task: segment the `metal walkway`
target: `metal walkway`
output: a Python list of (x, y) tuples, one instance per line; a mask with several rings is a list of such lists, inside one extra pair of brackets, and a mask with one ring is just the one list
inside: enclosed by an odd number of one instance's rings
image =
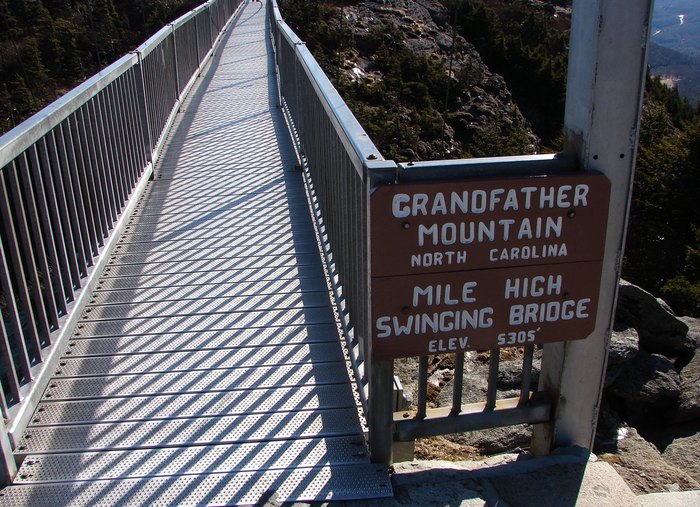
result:
[(371, 498), (392, 495), (385, 467), (370, 464), (357, 406), (339, 336), (300, 173), (294, 169), (296, 158), (276, 96), (274, 65), (267, 29), (265, 3), (248, 3), (177, 120), (155, 174), (115, 251), (16, 452), (25, 459), (14, 485), (0, 492), (0, 505), (62, 506), (125, 505), (215, 505), (252, 504), (266, 500), (301, 501)]

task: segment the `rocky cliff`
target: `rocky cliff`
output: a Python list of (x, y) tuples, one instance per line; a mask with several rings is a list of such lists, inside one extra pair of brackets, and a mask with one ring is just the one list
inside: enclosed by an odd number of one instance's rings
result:
[(332, 76), (339, 91), (385, 157), (400, 161), (535, 153), (540, 147), (540, 142), (519, 110), (503, 78), (489, 70), (474, 47), (452, 29), (449, 12), (438, 0), (364, 0), (327, 5), (317, 18), (303, 18), (310, 13), (299, 8), (303, 15), (297, 15), (288, 2), (285, 17), (307, 42), (328, 75)]

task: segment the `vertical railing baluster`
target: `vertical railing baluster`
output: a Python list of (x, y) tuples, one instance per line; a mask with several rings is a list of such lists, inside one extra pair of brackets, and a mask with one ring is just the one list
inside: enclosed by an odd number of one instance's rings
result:
[(86, 180), (88, 191), (92, 197), (91, 200), (95, 221), (96, 231), (98, 235), (98, 243), (101, 248), (104, 244), (104, 240), (109, 236), (109, 226), (108, 213), (105, 205), (103, 191), (101, 181), (101, 172), (96, 154), (94, 143), (92, 141), (87, 124), (89, 121), (88, 110), (88, 106), (86, 104), (77, 111), (76, 125), (77, 129), (75, 136), (77, 138), (82, 150), (86, 168)]
[(23, 347), (13, 347), (10, 342), (3, 318), (0, 318), (0, 363), (2, 366), (8, 388), (2, 397), (2, 416), (6, 419), (8, 418), (7, 409), (8, 404), (14, 404), (20, 401), (20, 379), (14, 363), (12, 351), (16, 350), (20, 352), (24, 351), (26, 359), (26, 349)]
[(46, 234), (53, 246), (53, 252), (55, 256), (55, 267), (57, 278), (61, 284), (61, 297), (57, 297), (62, 313), (67, 313), (66, 302), (74, 299), (73, 288), (61, 223), (60, 217), (56, 203), (55, 191), (49, 168), (50, 161), (47, 151), (46, 138), (44, 137), (35, 144), (36, 155), (38, 156), (35, 177), (42, 190), (38, 192), (43, 196), (43, 200), (39, 205), (45, 225)]
[(145, 162), (140, 156), (140, 152), (138, 138), (138, 126), (134, 114), (134, 106), (132, 101), (131, 86), (131, 80), (129, 75), (126, 74), (121, 77), (117, 88), (121, 109), (121, 117), (122, 115), (128, 146), (127, 155), (130, 164), (132, 176), (132, 189), (136, 186), (143, 172)]
[(105, 202), (108, 208), (110, 221), (109, 228), (111, 229), (118, 218), (121, 210), (117, 195), (117, 184), (114, 179), (113, 168), (114, 163), (112, 159), (105, 135), (104, 122), (102, 115), (102, 109), (99, 101), (94, 98), (88, 102), (92, 119), (90, 124), (92, 135), (96, 142), (98, 161), (98, 167), (101, 173), (101, 178), (103, 182), (103, 190), (105, 198)]
[[(26, 152), (18, 158), (19, 165), (18, 170), (22, 183), (21, 187), (24, 191), (24, 210), (30, 250), (26, 250), (25, 259), (29, 265), (30, 252), (33, 252), (34, 269), (37, 274), (38, 291), (41, 295), (41, 301), (35, 300), (37, 305), (43, 303), (43, 313), (47, 320), (46, 345), (50, 344), (50, 331), (59, 328), (58, 305), (56, 299), (49, 261), (56, 258), (49, 253), (51, 243), (44, 240), (35, 197), (34, 186), (32, 182), (30, 167)], [(29, 151), (34, 154), (34, 146)], [(52, 233), (49, 227), (48, 234)], [(36, 312), (41, 316), (42, 312)]]
[(64, 169), (64, 176), (67, 183), (65, 187), (69, 201), (76, 214), (76, 221), (82, 242), (86, 265), (91, 267), (94, 263), (93, 258), (96, 254), (97, 245), (93, 233), (89, 224), (88, 215), (84, 205), (82, 190), (79, 178), (75, 150), (75, 145), (72, 139), (70, 124), (70, 119), (66, 119), (61, 125), (61, 129), (64, 143), (64, 152), (67, 157), (67, 163)]
[(490, 350), (489, 365), (489, 371), (487, 393), (487, 397), (485, 409), (486, 411), (494, 410), (496, 405), (498, 378), (500, 355), (500, 350), (497, 348)]
[(67, 118), (66, 127), (66, 135), (69, 140), (71, 148), (69, 152), (71, 176), (75, 190), (76, 204), (84, 222), (87, 241), (90, 246), (90, 254), (95, 258), (99, 253), (99, 246), (101, 242), (98, 238), (98, 231), (95, 216), (95, 211), (93, 207), (94, 194), (91, 194), (87, 184), (87, 169), (83, 155), (82, 149), (79, 140), (76, 115), (75, 113)]
[(148, 108), (146, 100), (147, 93), (145, 84), (144, 71), (144, 65), (142, 53), (137, 51), (138, 65), (138, 72), (136, 72), (137, 86), (138, 90), (137, 97), (140, 120), (143, 136), (144, 151), (147, 160), (151, 163), (154, 146), (151, 134), (151, 129)]
[(75, 289), (82, 287), (81, 274), (85, 268), (84, 259), (82, 253), (82, 246), (78, 247), (81, 238), (74, 238), (76, 230), (70, 212), (64, 189), (63, 180), (60, 175), (61, 171), (60, 154), (54, 130), (46, 135), (45, 140), (50, 163), (44, 167), (44, 180), (52, 182), (52, 189), (54, 193), (56, 208), (60, 217), (59, 223), (62, 228), (62, 237), (67, 258), (72, 284), (71, 292)]
[(416, 419), (423, 419), (426, 417), (427, 409), (427, 397), (428, 375), (428, 356), (421, 356), (419, 359), (418, 388), (418, 399), (416, 415)]
[(464, 369), (464, 352), (455, 354), (454, 365), (453, 390), (452, 404), (451, 415), (457, 415), (461, 412), (462, 404), (463, 381)]
[[(14, 295), (17, 297), (19, 306), (14, 308), (16, 320), (14, 323), (19, 336), (23, 336), (30, 364), (38, 363), (41, 357), (40, 353), (42, 336), (35, 318), (30, 294), (29, 283), (25, 274), (20, 247), (21, 238), (17, 238), (16, 228), (6, 182), (4, 177), (0, 177), (0, 214), (2, 218), (5, 240), (8, 242), (4, 245), (9, 254), (9, 260), (10, 274), (14, 275), (14, 283), (10, 283), (9, 287), (15, 287)], [(5, 305), (14, 306), (13, 292), (8, 291)], [(5, 168), (10, 172), (15, 170), (11, 164)]]
[[(11, 257), (13, 245), (8, 243), (0, 245), (0, 285), (5, 296), (5, 303), (7, 314), (6, 321), (9, 326), (5, 329), (8, 335), (8, 340), (14, 353), (12, 358), (16, 369), (18, 385), (27, 382), (31, 379), (31, 370), (32, 358), (27, 343), (32, 338), (26, 336), (20, 321), (20, 310), (15, 299), (19, 299), (20, 304), (24, 305), (23, 301), (25, 288), (20, 286), (15, 290), (11, 278), (10, 267), (4, 251), (9, 248)], [(9, 210), (5, 205), (7, 198), (5, 194), (3, 178), (0, 177), (0, 211), (3, 215), (3, 227), (7, 228), (4, 217)], [(32, 321), (30, 331), (37, 334)], [(19, 399), (19, 386), (17, 386), (17, 399)], [(12, 236), (7, 238), (11, 242)]]
[[(178, 59), (177, 40), (176, 42), (175, 31), (172, 23), (170, 26), (171, 32), (169, 36), (172, 42), (172, 52), (171, 52), (173, 64), (173, 70), (175, 81), (175, 91), (176, 101), (180, 101), (180, 95), (182, 90), (180, 80)], [(183, 104), (179, 104), (178, 111), (179, 111), (182, 105)]]
[(110, 86), (105, 89), (111, 105), (110, 109), (111, 113), (111, 123), (115, 137), (115, 146), (119, 155), (121, 171), (124, 183), (124, 190), (125, 202), (127, 201), (135, 182), (135, 173), (131, 164), (131, 160), (126, 150), (127, 142), (126, 144), (127, 134), (124, 122), (125, 118), (121, 106), (121, 98), (119, 92), (119, 81), (115, 80)]
[(529, 402), (533, 360), (535, 345), (526, 345), (524, 348), (523, 369), (519, 401), (520, 405)]
[(124, 167), (120, 151), (116, 143), (117, 135), (113, 127), (112, 110), (113, 103), (106, 89), (105, 92), (99, 95), (98, 100), (102, 106), (101, 111), (104, 130), (108, 148), (113, 165), (112, 168), (113, 179), (116, 184), (117, 189), (116, 198), (120, 215), (128, 196), (127, 185), (123, 171)]
[[(40, 349), (50, 343), (51, 326), (44, 299), (43, 285), (37, 265), (37, 259), (41, 258), (42, 245), (36, 245), (41, 248), (35, 248), (34, 243), (36, 238), (27, 221), (28, 204), (23, 201), (18, 172), (24, 170), (19, 164), (13, 163), (7, 173), (8, 178), (7, 187), (15, 214), (15, 229), (19, 239), (18, 250), (22, 254), (17, 263), (24, 264), (23, 271), (30, 297), (29, 303), (32, 309), (32, 317), (36, 325), (38, 335), (37, 350), (37, 357), (41, 357)], [(26, 165), (25, 153), (19, 157)]]

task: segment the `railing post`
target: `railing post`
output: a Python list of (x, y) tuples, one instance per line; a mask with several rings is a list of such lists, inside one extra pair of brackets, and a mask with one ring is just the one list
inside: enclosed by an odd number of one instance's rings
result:
[(302, 100), (301, 95), (301, 82), (300, 75), (303, 70), (300, 65), (300, 58), (298, 50), (299, 46), (305, 46), (305, 43), (301, 42), (296, 44), (295, 45), (295, 53), (296, 57), (294, 63), (295, 95), (295, 117), (294, 119), (301, 147), (301, 152), (303, 156), (306, 152), (304, 133), (304, 115), (302, 114), (301, 103)]
[(202, 60), (200, 55), (199, 38), (198, 17), (198, 12), (193, 19), (195, 31), (195, 46), (197, 58), (197, 72), (199, 76), (201, 74)]
[(143, 61), (143, 56), (141, 51), (134, 51), (138, 59), (138, 72), (136, 73), (138, 90), (137, 96), (138, 102), (139, 118), (142, 125), (144, 149), (147, 162), (153, 162), (153, 144), (150, 125), (150, 121), (148, 112)]
[(595, 331), (587, 339), (545, 345), (539, 389), (550, 393), (555, 401), (555, 413), (552, 422), (534, 426), (532, 448), (536, 453), (545, 454), (555, 447), (577, 445), (588, 448), (592, 447), (604, 378), (618, 284), (631, 191), (646, 64), (646, 54), (653, 0), (574, 0), (570, 47), (565, 125), (567, 153), (578, 160), (581, 169), (603, 172), (611, 182), (611, 193), (601, 287)]
[(12, 451), (12, 447), (4, 418), (0, 416), (0, 450), (2, 453), (0, 476), (0, 488), (11, 484), (17, 473), (17, 466)]
[[(368, 418), (370, 455), (373, 462), (391, 464), (393, 460), (394, 440), (394, 424), (393, 420), (394, 406), (394, 386), (393, 359), (379, 361), (374, 359), (372, 352), (373, 324), (371, 320), (372, 311), (371, 292), (365, 296), (366, 313), (367, 317), (366, 330), (364, 349), (366, 356), (365, 361), (369, 368)], [(371, 263), (371, 203), (370, 199), (371, 189), (382, 183), (388, 183), (394, 181), (396, 170), (396, 164), (392, 161), (379, 161), (366, 163), (364, 179), (367, 183), (367, 205), (364, 211), (367, 217), (366, 224), (366, 239), (367, 251), (365, 256), (367, 279), (366, 287), (371, 287), (372, 268)]]
[(175, 30), (172, 22), (170, 25), (172, 42), (173, 52), (172, 50), (173, 55), (174, 71), (175, 77), (176, 95), (178, 103), (178, 111), (180, 111), (181, 105), (181, 91), (180, 82), (178, 61), (177, 50), (177, 44), (175, 34)]
[(368, 404), (369, 404), (369, 445), (372, 462), (392, 464), (393, 436), (393, 360), (371, 361), (370, 368)]

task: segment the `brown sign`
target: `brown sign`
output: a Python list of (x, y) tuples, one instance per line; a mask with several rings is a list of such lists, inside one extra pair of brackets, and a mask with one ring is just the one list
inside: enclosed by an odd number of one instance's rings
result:
[(373, 357), (383, 359), (472, 350), (483, 350), (507, 346), (516, 346), (585, 338), (593, 331), (595, 325), (602, 261), (535, 266), (451, 273), (379, 278), (372, 281)]
[(610, 185), (604, 175), (593, 173), (490, 179), (473, 179), (465, 181), (391, 185), (379, 187), (371, 196), (372, 277), (496, 268), (500, 267), (585, 261), (602, 259), (605, 241)]
[(371, 197), (371, 283), (373, 338), (373, 357), (383, 359), (580, 339), (587, 338), (595, 326), (607, 222), (610, 187), (608, 179), (597, 173), (571, 174), (379, 186)]

